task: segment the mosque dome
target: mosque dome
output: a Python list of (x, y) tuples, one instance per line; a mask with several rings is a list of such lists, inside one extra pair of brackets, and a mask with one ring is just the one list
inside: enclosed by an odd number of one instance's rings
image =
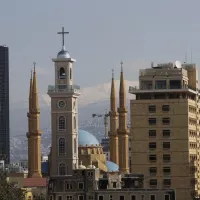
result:
[(99, 143), (97, 139), (90, 133), (84, 130), (79, 129), (78, 134), (78, 145), (86, 146), (87, 144), (88, 146), (95, 145), (99, 145)]
[(109, 172), (114, 172), (119, 171), (119, 166), (113, 162), (110, 161), (106, 161), (106, 165), (108, 173)]
[(69, 52), (65, 50), (65, 47), (63, 47), (61, 51), (57, 54), (57, 58), (70, 58), (70, 56)]

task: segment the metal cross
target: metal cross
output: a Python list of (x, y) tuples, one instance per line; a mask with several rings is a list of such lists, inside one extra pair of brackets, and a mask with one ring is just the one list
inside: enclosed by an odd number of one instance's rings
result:
[(121, 66), (121, 71), (123, 71), (123, 61), (120, 62)]
[(62, 32), (58, 32), (57, 34), (61, 34), (62, 36), (62, 46), (64, 46), (64, 36), (65, 34), (69, 34), (69, 32), (65, 32), (64, 29), (64, 27), (62, 27)]

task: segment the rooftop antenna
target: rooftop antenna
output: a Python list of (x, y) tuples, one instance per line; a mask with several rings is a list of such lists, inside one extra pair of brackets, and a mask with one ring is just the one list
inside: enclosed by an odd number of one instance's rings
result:
[(191, 49), (191, 63), (192, 65), (192, 61), (193, 57), (192, 59), (193, 54)]
[(187, 65), (187, 52), (185, 52), (185, 62)]

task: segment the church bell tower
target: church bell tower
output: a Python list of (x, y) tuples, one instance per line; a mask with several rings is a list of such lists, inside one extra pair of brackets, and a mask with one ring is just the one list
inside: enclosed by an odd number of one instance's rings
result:
[(74, 85), (73, 78), (73, 64), (75, 61), (66, 50), (64, 44), (64, 34), (68, 34), (70, 32), (64, 32), (64, 28), (63, 26), (62, 31), (57, 33), (62, 35), (62, 50), (57, 54), (57, 58), (52, 59), (55, 64), (55, 85), (48, 86), (48, 94), (51, 98), (51, 117), (52, 137), (52, 141), (50, 159), (50, 176), (61, 175), (68, 175), (72, 174), (72, 170), (78, 168), (78, 98), (80, 94), (80, 86)]

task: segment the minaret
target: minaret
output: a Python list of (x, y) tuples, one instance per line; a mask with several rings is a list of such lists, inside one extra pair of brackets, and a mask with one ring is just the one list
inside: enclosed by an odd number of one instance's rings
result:
[(32, 106), (32, 70), (31, 73), (30, 83), (29, 96), (29, 112), (27, 113), (28, 121), (28, 131), (26, 135), (27, 135), (28, 143), (28, 177), (31, 177), (31, 173), (32, 174), (30, 169), (31, 169), (32, 164), (31, 163), (31, 139), (30, 135), (32, 130), (31, 129), (31, 122)]
[(119, 145), (119, 149), (118, 151), (120, 156), (119, 157), (119, 167), (120, 171), (127, 173), (129, 172), (129, 143), (128, 139), (127, 122), (127, 115), (126, 100), (126, 96), (124, 80), (123, 67), (123, 63), (121, 60), (121, 72), (120, 81), (119, 100), (119, 106), (118, 110), (119, 116), (119, 122), (118, 135)]
[(30, 165), (31, 163), (30, 169), (31, 173), (31, 177), (41, 177), (41, 135), (42, 133), (40, 129), (40, 111), (38, 103), (38, 97), (37, 80), (36, 76), (35, 65), (37, 63), (34, 63), (33, 81), (32, 86), (32, 94), (31, 109), (32, 107), (31, 114), (31, 129), (30, 140), (31, 138), (30, 147), (30, 160), (31, 158)]
[(73, 74), (73, 63), (76, 61), (70, 55), (68, 51), (66, 51), (64, 43), (64, 34), (68, 34), (70, 32), (64, 32), (64, 26), (61, 33), (60, 31), (58, 34), (62, 34), (62, 47), (61, 51), (57, 54), (57, 58), (52, 59), (55, 64), (55, 85), (50, 85), (48, 88), (48, 94), (51, 98), (51, 119), (52, 135), (52, 139), (50, 159), (50, 176), (57, 176), (70, 175), (72, 174), (72, 170), (78, 168), (78, 98), (80, 94), (80, 86), (74, 85)]
[(112, 80), (111, 87), (110, 104), (110, 114), (109, 112), (110, 120), (110, 160), (115, 163), (118, 164), (119, 160), (118, 151), (118, 137), (117, 133), (118, 125), (118, 114), (116, 108), (116, 96), (115, 87), (114, 74), (114, 70), (112, 70)]

